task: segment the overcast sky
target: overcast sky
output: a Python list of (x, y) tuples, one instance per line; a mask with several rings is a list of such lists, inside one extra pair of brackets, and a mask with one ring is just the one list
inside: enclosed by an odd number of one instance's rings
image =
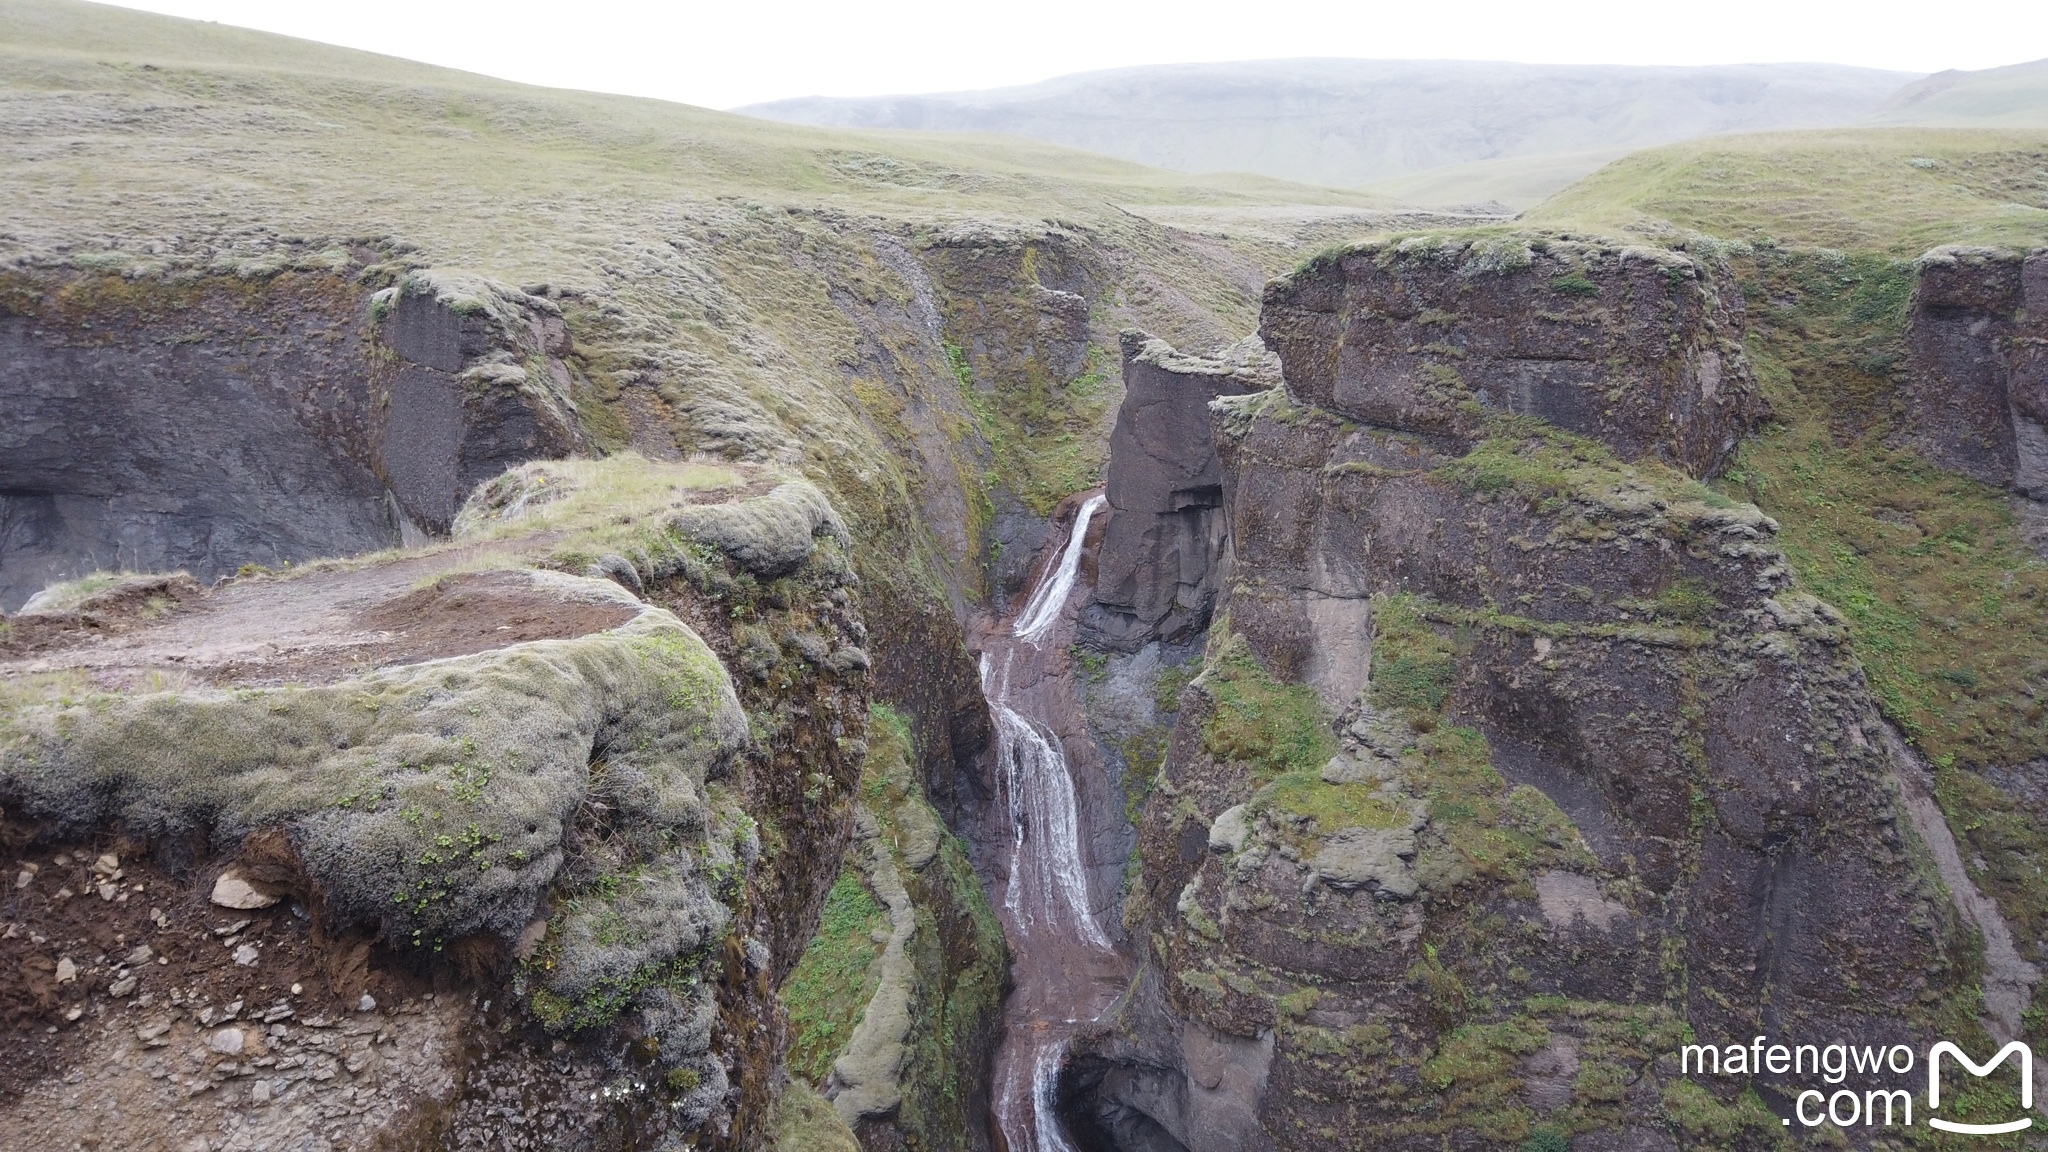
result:
[(868, 0), (746, 0), (658, 2), (612, 0), (128, 0), (125, 6), (279, 32), (535, 83), (651, 96), (718, 108), (802, 95), (867, 95), (968, 89), (1026, 83), (1070, 72), (1141, 64), (1312, 56), (1503, 60), (1545, 63), (1690, 64), (1817, 61), (1916, 71), (1982, 68), (2048, 57), (2048, 0), (1397, 0), (1184, 0), (1174, 3), (1127, 0)]

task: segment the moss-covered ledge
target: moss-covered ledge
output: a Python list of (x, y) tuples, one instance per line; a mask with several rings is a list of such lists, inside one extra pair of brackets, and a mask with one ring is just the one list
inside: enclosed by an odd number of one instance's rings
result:
[(715, 784), (748, 741), (748, 723), (725, 669), (699, 635), (668, 611), (641, 604), (612, 583), (534, 570), (529, 577), (570, 596), (619, 601), (635, 614), (613, 630), (382, 670), (324, 686), (92, 695), (28, 703), (0, 717), (0, 805), (58, 835), (111, 827), (159, 843), (196, 840), (226, 850), (260, 832), (282, 832), (295, 874), (287, 881), (329, 933), (374, 933), (401, 950), (523, 954), (517, 984), (537, 1018), (557, 1033), (606, 1027), (633, 1013), (639, 1033), (654, 1040), (682, 1111), (708, 1111), (725, 1093), (725, 1073), (707, 1054), (716, 995), (704, 974), (730, 919), (728, 904), (759, 851), (752, 823)]

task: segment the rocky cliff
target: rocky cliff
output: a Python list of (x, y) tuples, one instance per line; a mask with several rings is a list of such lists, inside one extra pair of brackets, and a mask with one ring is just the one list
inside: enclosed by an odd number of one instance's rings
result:
[(1225, 576), (1217, 561), (1223, 554), (1222, 477), (1219, 458), (1208, 450), (1209, 402), (1217, 397), (1264, 390), (1275, 383), (1267, 352), (1255, 340), (1235, 346), (1216, 359), (1180, 356), (1166, 343), (1136, 332), (1122, 334), (1124, 396), (1110, 440), (1104, 534), (1098, 549), (1095, 588), (1080, 625), (1083, 640), (1105, 649), (1133, 651), (1149, 641), (1177, 642), (1206, 629)]
[(1213, 403), (1231, 581), (1144, 812), (1130, 921), (1145, 963), (1124, 1001), (1070, 1063), (1062, 1103), (1083, 1147), (1133, 1149), (1554, 1146), (1637, 1149), (1776, 1145), (1788, 1104), (1775, 1078), (1690, 1081), (1672, 1065), (1679, 1038), (1798, 1034), (1927, 1040), (1939, 1026), (2018, 1031), (2018, 1000), (1976, 999), (1970, 880), (1934, 865), (1955, 843), (1944, 822), (1907, 802), (1927, 784), (1879, 714), (1838, 613), (1799, 589), (1763, 513), (1703, 485), (1763, 410), (1742, 353), (1742, 304), (1726, 269), (1679, 253), (1469, 236), (1367, 246), (1322, 258), (1270, 287), (1261, 331), (1285, 363), (1284, 387)]
[(15, 271), (0, 284), (0, 401), (13, 414), (0, 445), (0, 607), (13, 610), (43, 586), (101, 570), (186, 571), (207, 582), (247, 564), (273, 566), (395, 545), (448, 531), (458, 504), (476, 484), (525, 459), (563, 456), (583, 446), (566, 330), (556, 303), (472, 276), (405, 270), (371, 247), (359, 245), (294, 253), (290, 262), (173, 275), (125, 276), (72, 270)]
[[(116, 643), (88, 628), (7, 667), (17, 691), (0, 734), (0, 802), (21, 873), (6, 897), (7, 936), (28, 949), (0, 992), (15, 1026), (48, 1020), (7, 1058), (9, 1146), (36, 1147), (83, 1139), (169, 1147), (220, 1136), (233, 1146), (311, 1139), (333, 1146), (650, 1146), (689, 1136), (703, 1146), (756, 1147), (764, 1138), (781, 1041), (775, 990), (800, 957), (844, 843), (866, 716), (864, 637), (834, 516), (813, 488), (729, 472), (658, 471), (635, 479), (636, 500), (618, 498), (623, 466), (575, 464), (507, 473), (465, 511), (464, 545), (281, 579), (241, 578), (177, 609), (142, 607)], [(629, 507), (639, 529), (597, 528)]]
[(1917, 285), (1909, 308), (1906, 345), (1908, 380), (1901, 437), (1936, 464), (2039, 502), (2048, 498), (2048, 249), (2028, 254), (2006, 249), (1950, 247), (1933, 250), (1919, 261)]

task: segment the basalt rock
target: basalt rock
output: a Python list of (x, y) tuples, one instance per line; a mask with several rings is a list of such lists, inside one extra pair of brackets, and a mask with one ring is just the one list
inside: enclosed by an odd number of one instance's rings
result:
[(376, 293), (344, 274), (288, 271), (250, 279), (226, 276), (171, 281), (74, 272), (10, 276), (0, 297), (0, 402), (11, 415), (0, 433), (0, 606), (10, 609), (47, 584), (103, 570), (186, 571), (205, 583), (247, 564), (273, 565), (376, 549), (448, 530), (458, 503), (473, 485), (522, 460), (568, 454), (582, 443), (571, 403), (567, 333), (554, 303), (472, 277), (420, 272)]
[(1515, 1147), (1543, 1128), (1595, 1146), (1767, 1147), (1784, 1112), (1743, 1111), (1744, 1087), (1780, 1102), (1786, 1077), (1681, 1080), (1671, 1063), (1681, 1036), (1838, 1035), (1869, 1043), (1932, 1043), (1938, 1015), (1975, 1014), (1973, 939), (1929, 860), (1941, 824), (1916, 825), (1900, 802), (1902, 764), (1833, 609), (1799, 590), (1767, 517), (1700, 484), (1760, 409), (1738, 356), (1740, 303), (1686, 257), (1582, 248), (1522, 251), (1395, 247), (1326, 259), (1270, 289), (1263, 331), (1287, 364), (1284, 388), (1213, 402), (1231, 583), (1141, 823), (1139, 878), (1129, 902), (1134, 939), (1148, 941), (1140, 980), (1114, 1015), (1075, 1043), (1060, 1102), (1081, 1148), (1147, 1149)]
[(1527, 413), (1607, 444), (1623, 459), (1656, 458), (1700, 477), (1716, 474), (1765, 407), (1750, 375), (1740, 340), (1742, 300), (1730, 277), (1701, 261), (1670, 250), (1509, 236), (1476, 240), (1432, 236), (1365, 246), (1319, 259), (1268, 286), (1259, 332), (1281, 359), (1290, 391), (1303, 402), (1367, 424), (1454, 440), (1469, 439), (1486, 412)]
[(1218, 397), (1265, 390), (1277, 382), (1265, 349), (1253, 338), (1212, 359), (1180, 355), (1164, 342), (1134, 330), (1122, 334), (1125, 394), (1112, 435), (1106, 492), (1108, 504), (1093, 596), (1080, 617), (1080, 640), (1101, 648), (1130, 652), (1153, 640), (1178, 642), (1207, 627), (1223, 578), (1222, 474), (1211, 440), (1208, 402)]
[(1944, 247), (1922, 256), (1907, 329), (1908, 377), (1902, 437), (1938, 465), (2037, 500), (2048, 500), (2048, 249), (2026, 254), (2003, 249)]

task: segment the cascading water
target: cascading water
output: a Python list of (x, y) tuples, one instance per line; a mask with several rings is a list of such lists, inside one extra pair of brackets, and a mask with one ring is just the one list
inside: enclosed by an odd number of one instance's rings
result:
[(996, 727), (998, 797), (1011, 823), (1009, 870), (1000, 904), (1013, 959), (1014, 990), (1006, 1006), (1006, 1036), (996, 1059), (995, 1119), (1010, 1152), (1072, 1152), (1050, 1103), (1068, 1040), (1076, 1026), (1096, 1018), (1122, 988), (1129, 969), (1105, 933), (1091, 899), (1084, 857), (1080, 797), (1069, 754), (1088, 740), (1078, 729), (1079, 706), (1064, 642), (1073, 628), (1067, 606), (1077, 579), (1089, 524), (1106, 501), (1099, 494), (1083, 502), (1056, 562), (1046, 568), (1016, 619), (983, 640), (981, 682)]

